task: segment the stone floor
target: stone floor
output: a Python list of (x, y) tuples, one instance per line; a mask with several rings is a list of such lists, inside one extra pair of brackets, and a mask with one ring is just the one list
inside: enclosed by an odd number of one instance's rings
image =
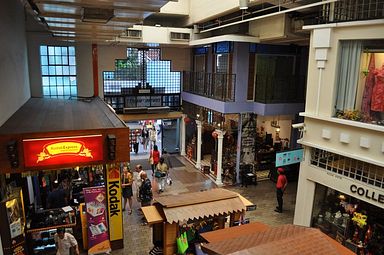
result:
[[(247, 187), (233, 186), (225, 186), (223, 187), (239, 193), (252, 202), (257, 205), (257, 209), (246, 213), (246, 218), (249, 218), (251, 222), (259, 221), (267, 224), (273, 226), (284, 224), (293, 223), (293, 219), (297, 187), (297, 183), (289, 183), (287, 190), (284, 196), (284, 212), (280, 214), (274, 211), (276, 205), (275, 184), (269, 180), (264, 180), (255, 185), (251, 185)], [(139, 205), (134, 198), (133, 207), (133, 213), (129, 215), (127, 211), (124, 212), (124, 249), (113, 251), (112, 254), (121, 254), (141, 255), (148, 254), (153, 246), (151, 242), (151, 227), (141, 225), (141, 215), (139, 211)], [(200, 172), (196, 170), (192, 164), (183, 157), (179, 157), (180, 161), (185, 164), (185, 167), (180, 167), (171, 169), (171, 175), (173, 182), (172, 186), (167, 186), (166, 190), (161, 196), (173, 195), (181, 193), (198, 191), (212, 188), (216, 186), (212, 180)], [(158, 197), (157, 190), (157, 183), (153, 179), (152, 183), (154, 192), (154, 198)], [(151, 176), (151, 171), (147, 170), (148, 176)]]

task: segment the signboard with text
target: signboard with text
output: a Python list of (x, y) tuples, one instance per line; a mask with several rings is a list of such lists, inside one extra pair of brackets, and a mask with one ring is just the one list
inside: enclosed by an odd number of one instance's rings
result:
[(106, 190), (104, 186), (98, 187), (92, 187), (83, 189), (87, 215), (88, 249), (88, 255), (106, 253), (111, 251), (108, 231), (108, 226), (106, 214), (107, 213), (106, 206), (106, 201), (107, 197), (106, 194)]
[(23, 139), (23, 146), (25, 166), (26, 167), (46, 166), (72, 163), (82, 163), (102, 161), (103, 159), (103, 135), (99, 135), (79, 136), (67, 137), (32, 139)]
[(295, 150), (286, 151), (278, 152), (276, 154), (276, 167), (288, 165), (298, 163), (302, 161), (303, 161), (304, 153), (304, 149), (297, 149)]
[(121, 186), (120, 175), (120, 171), (118, 167), (114, 166), (107, 166), (107, 180), (108, 202), (108, 214), (110, 234), (110, 241), (120, 240), (123, 239), (123, 226), (122, 205)]

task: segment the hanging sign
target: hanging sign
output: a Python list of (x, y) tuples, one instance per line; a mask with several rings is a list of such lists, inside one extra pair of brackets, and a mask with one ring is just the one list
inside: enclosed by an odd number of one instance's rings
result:
[(123, 228), (121, 198), (121, 191), (120, 172), (118, 168), (114, 166), (107, 166), (107, 174), (108, 206), (108, 215), (110, 235), (110, 241), (120, 240), (123, 239)]
[(304, 149), (296, 149), (298, 150), (285, 151), (276, 153), (276, 167), (288, 165), (301, 162), (302, 160), (303, 162), (304, 154)]
[(23, 140), (23, 144), (25, 167), (47, 166), (73, 163), (94, 162), (103, 160), (103, 136), (101, 135), (78, 136), (53, 138), (33, 139), (27, 139)]
[(90, 255), (103, 253), (107, 253), (111, 251), (108, 230), (106, 203), (107, 196), (106, 195), (106, 190), (104, 186), (98, 187), (92, 187), (83, 189), (87, 215), (87, 220), (88, 226), (87, 230), (88, 234), (88, 254)]

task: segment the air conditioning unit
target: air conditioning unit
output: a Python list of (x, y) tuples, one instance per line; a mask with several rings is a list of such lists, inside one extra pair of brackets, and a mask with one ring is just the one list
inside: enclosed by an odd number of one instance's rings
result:
[(114, 17), (114, 10), (112, 9), (92, 8), (86, 8), (85, 6), (82, 10), (82, 20), (83, 22), (98, 23), (102, 23), (104, 24)]
[(170, 39), (176, 41), (189, 41), (190, 39), (190, 33), (185, 33), (175, 32), (171, 32), (170, 35)]
[(142, 30), (134, 29), (127, 29), (125, 32), (125, 33), (122, 37), (137, 39), (143, 38), (142, 37)]

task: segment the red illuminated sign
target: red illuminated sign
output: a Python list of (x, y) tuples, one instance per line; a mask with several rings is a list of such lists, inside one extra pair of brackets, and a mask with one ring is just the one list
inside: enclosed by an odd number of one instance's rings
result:
[(103, 160), (103, 135), (91, 135), (89, 136), (84, 136), (64, 137), (54, 138), (32, 139), (27, 139), (23, 140), (23, 144), (25, 167), (47, 166), (74, 163), (94, 162)]

